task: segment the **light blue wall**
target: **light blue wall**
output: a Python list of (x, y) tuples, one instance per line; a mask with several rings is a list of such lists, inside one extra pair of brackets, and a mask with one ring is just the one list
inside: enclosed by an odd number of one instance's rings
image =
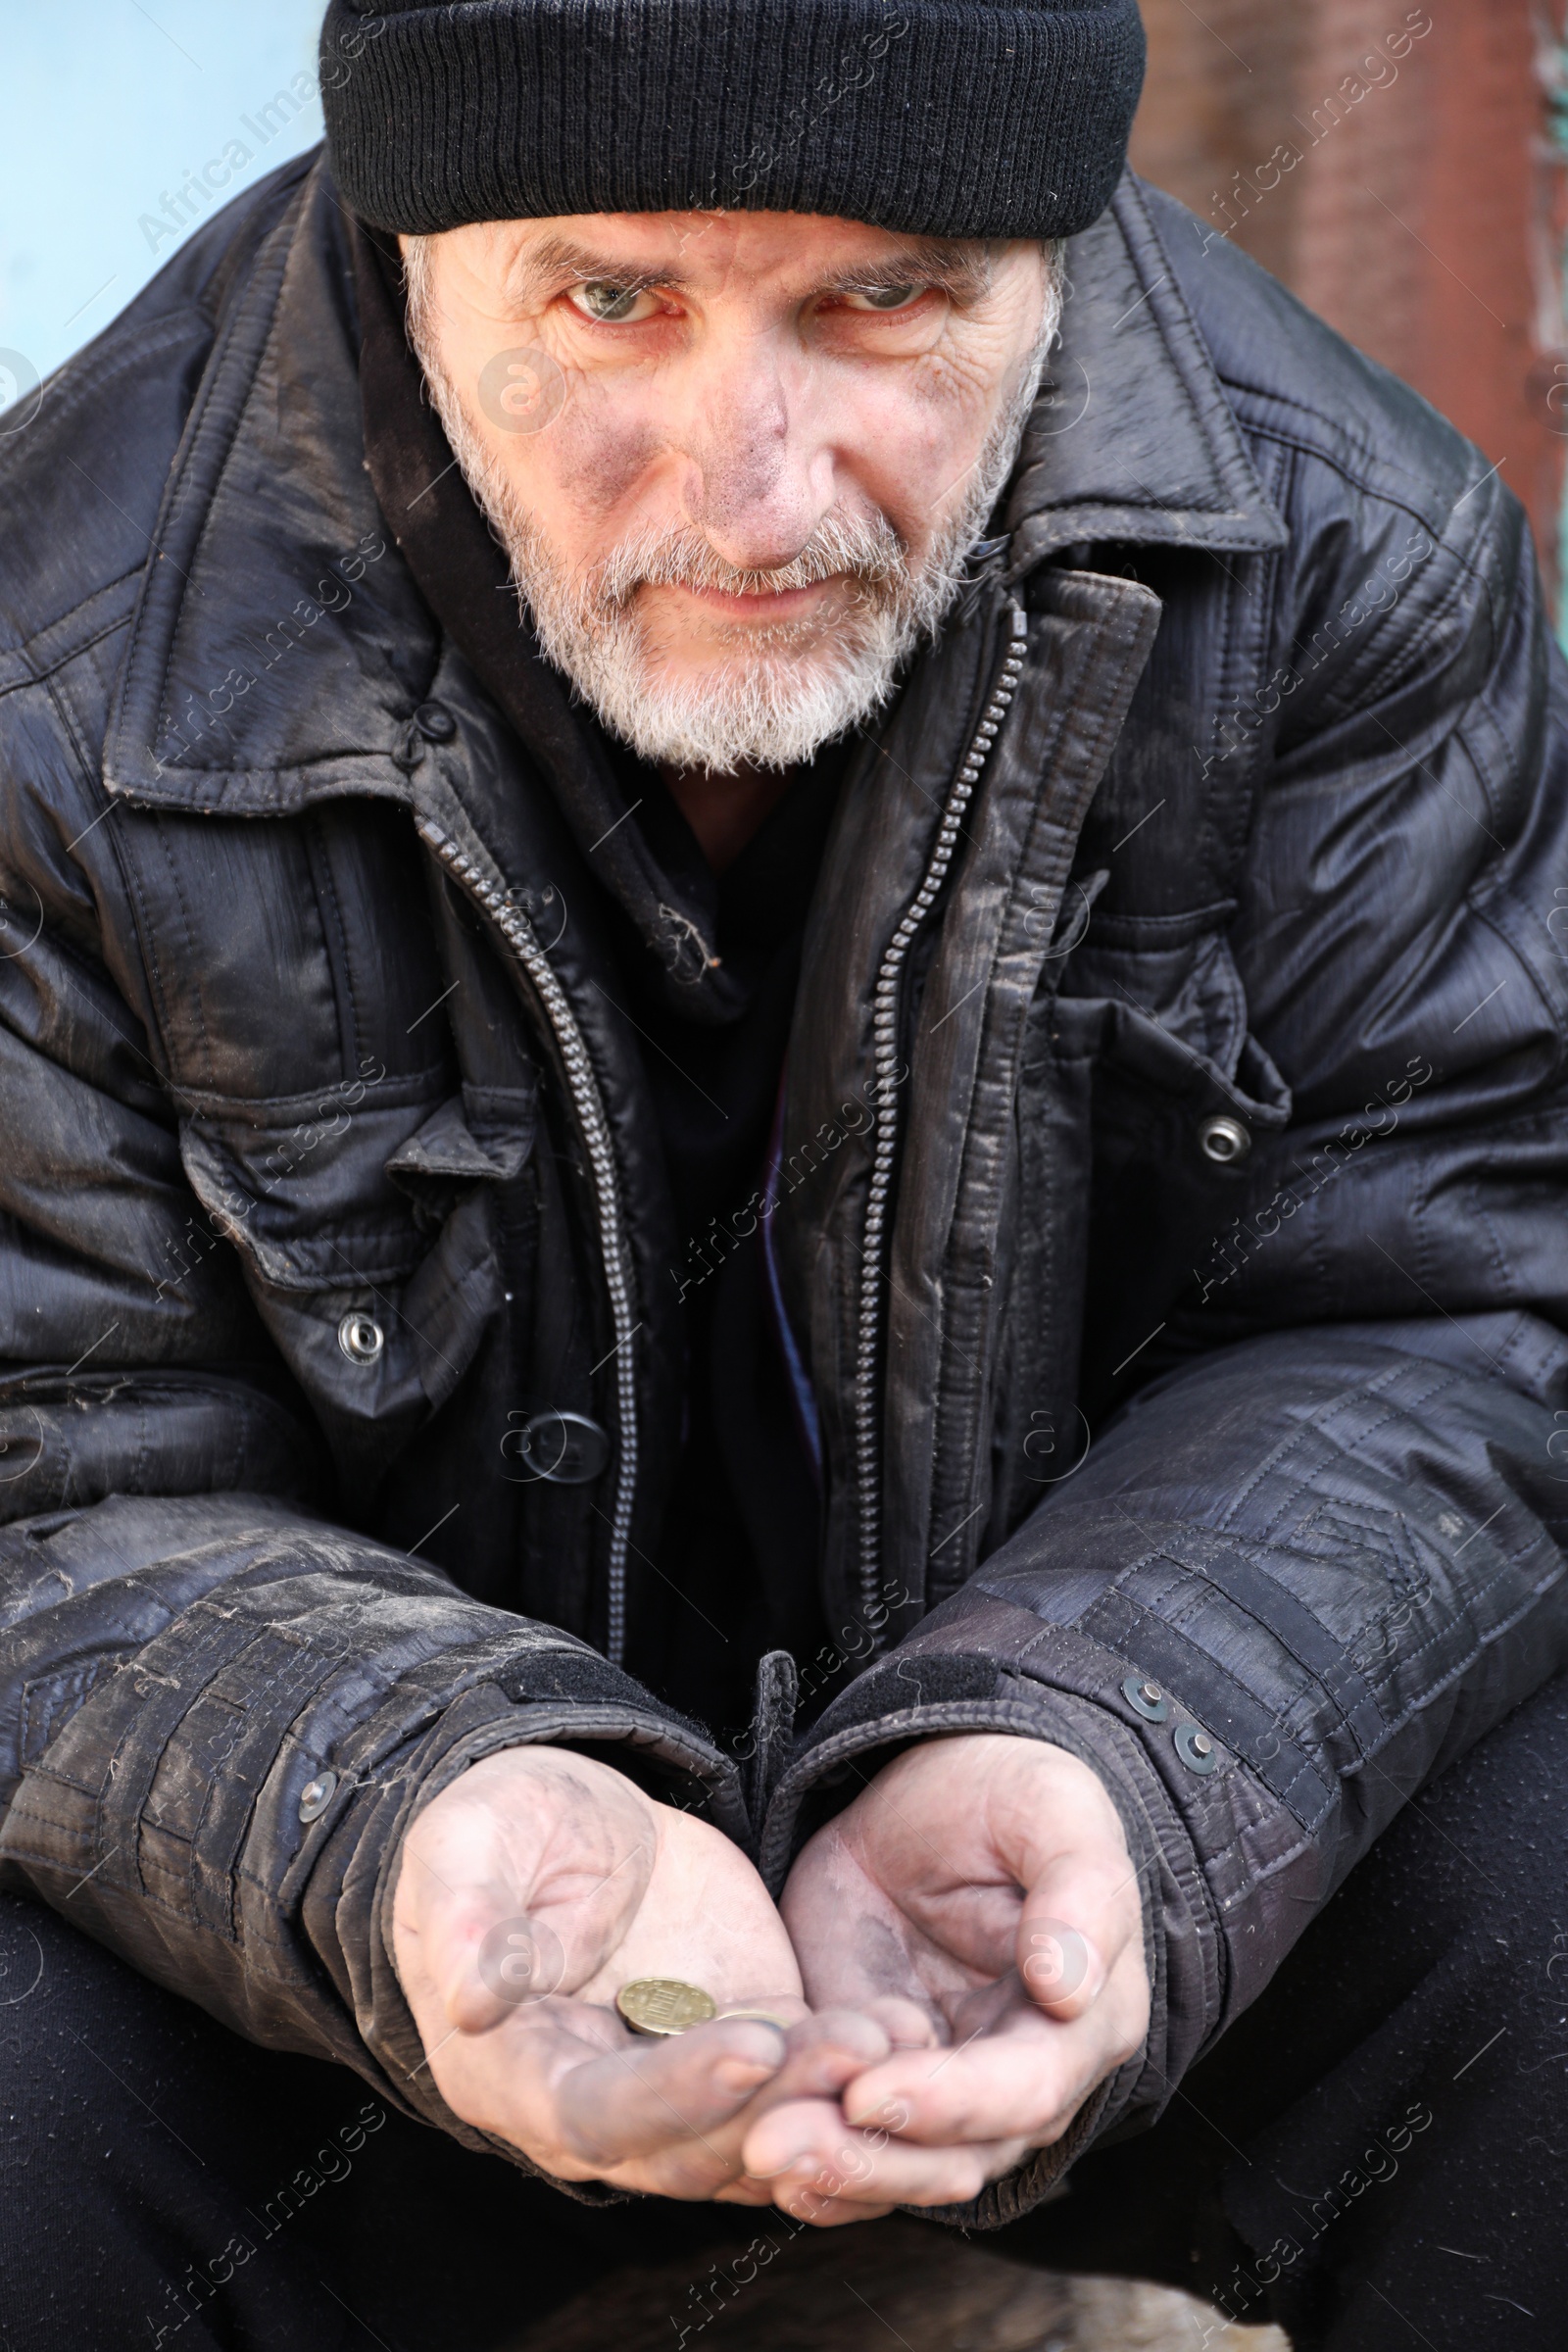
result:
[[(321, 134), (314, 53), (324, 0), (0, 0), (0, 407), (16, 395), (17, 353), (42, 376), (99, 332), (204, 218)], [(207, 172), (210, 192), (199, 202), (186, 177)]]

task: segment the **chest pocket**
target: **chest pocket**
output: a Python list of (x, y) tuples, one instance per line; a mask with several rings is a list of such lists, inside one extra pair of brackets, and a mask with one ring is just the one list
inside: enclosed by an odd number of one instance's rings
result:
[(1145, 1099), (1147, 1111), (1156, 1101), (1165, 1116), (1166, 1137), (1181, 1163), (1201, 1174), (1246, 1158), (1256, 1136), (1282, 1128), (1291, 1116), (1291, 1092), (1266, 1051), (1249, 1030), (1246, 995), (1223, 929), (1236, 909), (1232, 902), (1182, 914), (1156, 917), (1096, 912), (1068, 965), (1057, 1002), (1057, 1025), (1072, 1054), (1081, 1054)]
[(1225, 935), (1234, 906), (1219, 904), (1173, 916), (1096, 913), (1085, 938), (1067, 961), (1053, 1019), (1054, 1049), (1080, 1083), (1090, 1202), (1079, 1400), (1093, 1420), (1152, 1366), (1143, 1349), (1163, 1331), (1190, 1280), (1195, 1258), (1253, 1176), (1255, 1153), (1290, 1121), (1293, 1101), (1288, 1083), (1250, 1027), (1246, 994)]
[(400, 1448), (454, 1391), (477, 1351), (486, 1324), (504, 1302), (496, 1247), (496, 1190), (519, 1177), (533, 1149), (537, 1118), (537, 1084), (507, 1090), (465, 1087), (460, 1094), (431, 1102), (442, 1072), (377, 1078), (368, 1075), (300, 1097), (242, 1103), (231, 1099), (198, 1098), (179, 1134), (184, 1171), (216, 1230), (236, 1249), (258, 1311), (322, 1427), (348, 1494), (367, 1500)]

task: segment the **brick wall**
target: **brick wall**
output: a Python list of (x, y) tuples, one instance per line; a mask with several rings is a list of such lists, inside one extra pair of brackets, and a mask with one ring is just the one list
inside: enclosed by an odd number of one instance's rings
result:
[(1232, 236), (1369, 355), (1395, 369), (1478, 442), (1530, 511), (1547, 577), (1556, 580), (1568, 428), (1568, 338), (1563, 314), (1564, 180), (1554, 103), (1561, 89), (1564, 0), (1143, 0), (1151, 52), (1150, 79), (1133, 139), (1137, 168), (1187, 202), (1207, 226)]

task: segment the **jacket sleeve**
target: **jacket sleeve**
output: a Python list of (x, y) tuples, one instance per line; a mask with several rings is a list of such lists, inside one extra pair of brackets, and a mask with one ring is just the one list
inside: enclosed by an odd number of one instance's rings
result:
[(233, 1250), (219, 1241), (184, 1180), (175, 1119), (136, 1015), (100, 956), (92, 892), (112, 886), (111, 815), (91, 837), (92, 867), (66, 853), (95, 811), (71, 806), (65, 778), (41, 800), (14, 778), (0, 780), (0, 1886), (40, 1899), (136, 1967), (252, 2039), (356, 2067), (384, 2097), (480, 2146), (438, 2098), (389, 1957), (391, 1888), (405, 1824), (461, 1768), (494, 1747), (548, 1740), (610, 1741), (627, 1769), (743, 1834), (733, 1771), (705, 1740), (571, 1636), (471, 1600), (428, 1565), (332, 1524), (321, 1512), (323, 1447), (248, 1300)]
[(944, 1728), (1002, 1728), (1061, 1743), (1099, 1769), (1119, 1805), (1143, 1886), (1154, 2013), (1147, 2048), (1091, 2101), (1069, 2137), (957, 2218), (998, 2222), (1027, 2208), (1090, 2138), (1164, 2106), (1187, 2069), (1263, 1986), (1315, 1914), (1402, 1805), (1568, 1659), (1568, 673), (1545, 630), (1523, 518), (1479, 457), (1424, 412), (1408, 419), (1425, 468), (1359, 484), (1298, 448), (1290, 472), (1292, 546), (1260, 668), (1262, 725), (1235, 745), (1262, 768), (1233, 944), (1253, 1037), (1288, 1088), (1288, 1120), (1200, 1201), (1169, 1164), (1127, 1190), (1161, 1230), (1131, 1236), (1149, 1279), (1115, 1357), (1159, 1324), (1139, 1394), (1106, 1414), (1085, 1457), (954, 1596), (847, 1690), (807, 1737), (776, 1793), (764, 1852), (775, 1884), (799, 1841), (896, 1743)]

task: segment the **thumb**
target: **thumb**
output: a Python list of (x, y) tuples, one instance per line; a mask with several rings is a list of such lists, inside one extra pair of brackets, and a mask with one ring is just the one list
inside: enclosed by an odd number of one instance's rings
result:
[(1015, 1944), (1015, 1962), (1026, 1993), (1046, 2014), (1065, 2022), (1081, 2017), (1094, 2005), (1132, 1934), (1142, 1926), (1136, 1877), (1122, 1861), (1119, 1871), (1089, 1855), (1068, 1853), (1054, 1858), (1031, 1886), (1022, 1908)]
[(560, 1989), (567, 1973), (566, 1955), (561, 1939), (546, 1921), (519, 1910), (516, 1888), (490, 1884), (459, 1887), (426, 1915), (421, 1937), (425, 1969), (453, 2029), (469, 2034), (490, 2031), (524, 2002), (540, 1999)]

